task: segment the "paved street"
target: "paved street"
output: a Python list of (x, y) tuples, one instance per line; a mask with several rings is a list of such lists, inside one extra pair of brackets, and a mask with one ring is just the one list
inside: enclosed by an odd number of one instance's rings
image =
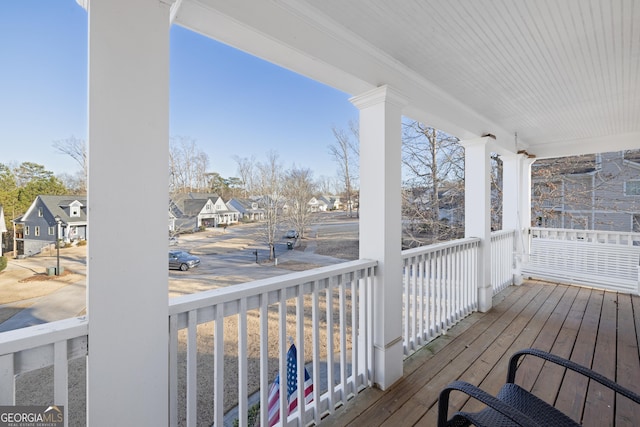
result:
[[(306, 237), (298, 241), (294, 250), (287, 250), (287, 240), (283, 237), (276, 243), (276, 260), (268, 261), (268, 246), (260, 242), (260, 224), (235, 225), (226, 229), (216, 228), (197, 233), (180, 235), (178, 244), (169, 249), (182, 249), (200, 257), (201, 263), (199, 267), (187, 271), (169, 270), (169, 296), (173, 297), (289, 273), (293, 270), (308, 269), (338, 263), (345, 260), (316, 254), (316, 235), (334, 235), (340, 238), (346, 234), (357, 235), (358, 224), (356, 220), (346, 218), (344, 213), (320, 215), (322, 221), (315, 223), (307, 232)], [(10, 259), (7, 269), (0, 273), (0, 332), (62, 319), (84, 315), (86, 310), (86, 247), (65, 248), (60, 251), (61, 264), (69, 274), (58, 277), (45, 277), (46, 268), (56, 265), (55, 251), (46, 251), (38, 256), (22, 259)]]

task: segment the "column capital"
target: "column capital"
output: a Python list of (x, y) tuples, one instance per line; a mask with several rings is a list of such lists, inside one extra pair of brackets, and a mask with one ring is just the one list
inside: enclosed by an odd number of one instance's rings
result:
[(387, 85), (383, 85), (376, 88), (351, 98), (349, 100), (355, 107), (361, 110), (384, 102), (390, 103), (402, 108), (408, 104), (407, 100), (402, 93)]
[[(158, 0), (158, 2), (169, 6), (171, 10), (171, 15), (170, 20), (172, 23), (183, 0)], [(79, 6), (88, 11), (89, 5), (90, 0), (76, 0), (76, 2)]]
[(495, 144), (495, 140), (492, 137), (486, 136), (485, 137), (469, 138), (471, 139), (460, 140), (459, 143), (461, 145), (465, 148), (477, 146), (487, 146), (490, 148)]
[(519, 161), (523, 164), (531, 164), (536, 161), (536, 157), (530, 155), (525, 151), (520, 151), (516, 153), (514, 152), (509, 152), (499, 153), (501, 157), (505, 160), (510, 160)]

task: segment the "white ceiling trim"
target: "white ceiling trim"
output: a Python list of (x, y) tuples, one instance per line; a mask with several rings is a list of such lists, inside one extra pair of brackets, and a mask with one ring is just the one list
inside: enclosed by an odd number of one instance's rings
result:
[(628, 150), (640, 148), (640, 132), (617, 135), (611, 135), (598, 137), (569, 140), (558, 142), (552, 142), (544, 144), (537, 144), (531, 153), (538, 158), (548, 158), (597, 153)]

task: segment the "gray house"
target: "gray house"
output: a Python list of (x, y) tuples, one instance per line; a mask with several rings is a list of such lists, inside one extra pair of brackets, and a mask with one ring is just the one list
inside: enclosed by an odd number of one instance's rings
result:
[(533, 177), (532, 210), (534, 225), (555, 228), (586, 229), (609, 231), (640, 232), (640, 151), (631, 152), (611, 152), (585, 156), (548, 160), (536, 160), (532, 167)]
[(28, 256), (37, 254), (50, 245), (55, 243), (57, 237), (67, 243), (87, 239), (87, 201), (86, 196), (61, 195), (38, 195), (24, 215), (12, 221), (14, 225), (14, 236), (16, 255), (24, 255)]

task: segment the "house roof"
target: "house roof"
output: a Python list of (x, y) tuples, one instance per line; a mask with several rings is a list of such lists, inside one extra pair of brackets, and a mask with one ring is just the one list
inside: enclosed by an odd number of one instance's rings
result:
[[(598, 168), (595, 154), (591, 155), (573, 156), (570, 157), (538, 160), (532, 164), (532, 170), (534, 177), (539, 174), (538, 171), (544, 170), (553, 172), (558, 170), (558, 174), (569, 175), (590, 174), (596, 172)], [(631, 150), (623, 153), (617, 152), (602, 153), (603, 160), (606, 159), (616, 158), (620, 160), (625, 160), (635, 167), (640, 167), (640, 150)]]
[(640, 164), (640, 150), (634, 150), (632, 151), (628, 151), (624, 153), (624, 159), (631, 162)]
[(24, 215), (14, 220), (15, 223), (28, 221), (33, 212), (33, 211), (39, 199), (53, 217), (57, 216), (60, 217), (63, 223), (86, 223), (87, 219), (86, 209), (80, 209), (79, 216), (75, 217), (71, 217), (69, 207), (75, 202), (79, 202), (83, 207), (87, 207), (87, 199), (85, 195), (38, 195)]
[(259, 207), (253, 208), (253, 203), (258, 204), (255, 200), (244, 198), (231, 198), (227, 204), (227, 205), (232, 207), (236, 210), (240, 212), (260, 212), (265, 210)]
[(175, 195), (171, 198), (169, 208), (172, 213), (178, 218), (184, 215), (187, 216), (197, 216), (202, 210), (208, 200), (212, 200), (214, 203), (220, 197), (215, 193), (196, 193), (192, 192), (190, 193), (180, 193)]
[(189, 199), (182, 201), (182, 212), (187, 216), (195, 216), (199, 214), (209, 199), (198, 199), (194, 200)]
[(407, 103), (402, 113), (465, 140), (493, 133), (497, 149), (512, 152), (525, 150), (539, 158), (595, 153), (606, 143), (608, 151), (640, 147), (640, 87), (635, 76), (640, 75), (640, 7), (633, 7), (634, 1), (580, 0), (553, 2), (474, 0), (446, 1), (442, 0), (406, 1), (370, 0), (290, 0), (257, 2), (253, 0), (184, 0), (174, 3), (175, 23), (355, 96), (387, 84)]
[(545, 170), (550, 171), (557, 171), (558, 174), (567, 175), (584, 174), (591, 173), (596, 171), (596, 162), (595, 155), (585, 155), (581, 156), (574, 156), (562, 158), (538, 160), (532, 164), (532, 172), (535, 177), (537, 171)]

